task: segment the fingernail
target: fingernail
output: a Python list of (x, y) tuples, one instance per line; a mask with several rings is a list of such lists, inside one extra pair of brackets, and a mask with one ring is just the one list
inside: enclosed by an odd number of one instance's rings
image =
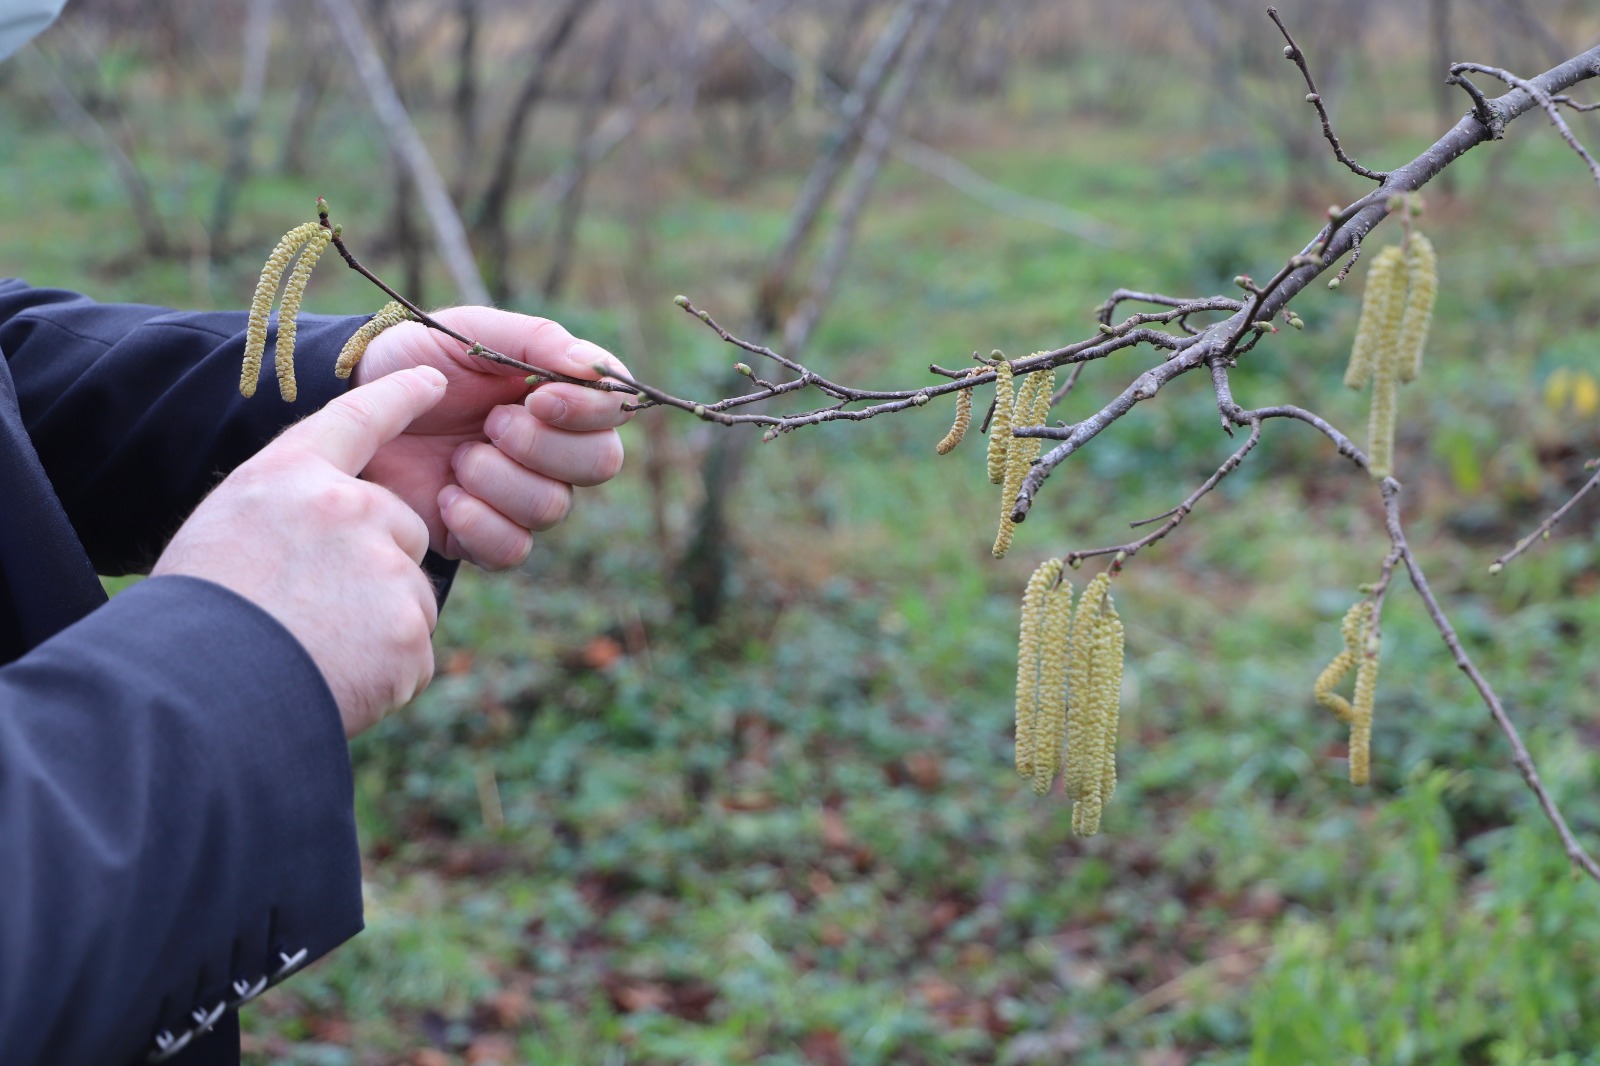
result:
[(504, 407), (497, 407), (491, 414), (485, 424), (485, 431), (488, 438), (493, 442), (497, 443), (505, 434), (511, 423), (512, 414), (510, 410)]
[(448, 485), (441, 490), (438, 497), (438, 502), (441, 513), (448, 510), (455, 501), (463, 495), (463, 490), (456, 485)]
[(456, 469), (466, 454), (473, 446), (473, 442), (464, 442), (456, 448), (451, 457), (451, 465), (452, 469)]
[(579, 340), (570, 345), (566, 353), (567, 358), (579, 365), (588, 368), (592, 368), (601, 373), (608, 372), (613, 358), (609, 352), (590, 341)]
[(527, 409), (537, 418), (548, 423), (555, 423), (565, 418), (569, 411), (569, 404), (557, 394), (541, 389), (531, 393), (526, 402)]

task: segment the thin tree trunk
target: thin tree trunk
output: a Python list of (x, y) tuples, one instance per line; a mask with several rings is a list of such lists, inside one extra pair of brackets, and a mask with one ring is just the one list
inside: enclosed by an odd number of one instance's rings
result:
[(489, 295), (469, 246), (466, 233), (441, 174), (411, 120), (351, 0), (321, 0), (351, 57), (381, 126), (394, 151), (410, 172), (435, 234), (438, 251), (462, 299), (471, 303), (489, 303)]
[(164, 223), (148, 185), (137, 165), (113, 134), (80, 103), (55, 65), (36, 47), (33, 51), (37, 67), (43, 70), (42, 82), (49, 102), (59, 119), (82, 140), (98, 145), (113, 168), (129, 200), (145, 252), (159, 257), (170, 251)]
[(209, 236), (210, 255), (214, 259), (224, 259), (229, 255), (227, 235), (239, 193), (251, 170), (251, 142), (264, 93), (276, 0), (250, 0), (243, 43), (240, 87), (233, 115), (229, 125), (227, 162), (214, 201)]
[[(783, 327), (788, 355), (799, 356), (828, 305), (851, 248), (859, 218), (933, 42), (952, 0), (911, 0), (918, 5), (914, 31), (904, 48), (882, 49), (899, 53), (898, 63), (886, 62), (888, 69), (864, 66), (860, 80), (864, 90), (871, 79), (887, 79), (892, 68), (899, 67), (898, 80), (879, 98), (877, 108), (867, 108), (867, 132), (842, 192), (839, 212), (811, 278), (807, 299)], [(723, 613), (735, 552), (729, 536), (728, 514), (754, 439), (748, 434), (723, 433), (714, 438), (701, 469), (705, 495), (679, 569), (682, 597), (695, 623), (713, 625)], [(803, 198), (797, 205), (797, 215), (813, 208)], [(900, 32), (892, 23), (883, 35)]]
[(569, 274), (579, 220), (582, 212), (584, 193), (590, 169), (583, 161), (582, 147), (594, 131), (605, 103), (613, 93), (628, 50), (629, 13), (623, 9), (617, 16), (605, 46), (604, 64), (592, 82), (582, 102), (575, 133), (573, 157), (579, 164), (579, 170), (562, 202), (553, 251), (542, 289), (543, 297), (549, 301), (557, 298)]
[(490, 282), (497, 298), (506, 300), (510, 296), (509, 260), (510, 242), (508, 214), (529, 117), (543, 93), (550, 66), (582, 18), (594, 5), (593, 0), (567, 0), (538, 43), (529, 62), (528, 72), (513, 103), (499, 142), (499, 149), (474, 225), (475, 232), (486, 245)]
[(458, 0), (457, 9), (461, 29), (457, 55), (456, 85), (452, 98), (452, 111), (457, 141), (456, 171), (452, 189), (454, 199), (459, 204), (465, 202), (469, 192), (478, 147), (479, 119), (478, 109), (479, 97), (477, 62), (477, 41), (480, 19), (480, 0)]

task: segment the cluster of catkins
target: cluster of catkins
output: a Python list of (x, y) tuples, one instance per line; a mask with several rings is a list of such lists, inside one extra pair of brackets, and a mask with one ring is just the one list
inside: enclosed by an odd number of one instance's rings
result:
[(1392, 474), (1398, 384), (1414, 381), (1419, 373), (1438, 288), (1437, 259), (1431, 243), (1422, 233), (1413, 231), (1401, 246), (1390, 246), (1377, 255), (1369, 271), (1358, 326), (1345, 378), (1346, 385), (1354, 389), (1364, 388), (1370, 379), (1373, 385), (1369, 419), (1369, 471), (1377, 479)]
[[(1373, 631), (1373, 601), (1363, 598), (1349, 609), (1340, 625), (1345, 647), (1324, 669), (1315, 682), (1314, 693), (1317, 700), (1350, 728), (1349, 743), (1349, 778), (1353, 785), (1366, 785), (1370, 777), (1370, 751), (1371, 731), (1379, 664), (1379, 642)], [(1348, 699), (1333, 690), (1354, 667), (1357, 672), (1352, 699)]]
[[(316, 264), (337, 233), (326, 225), (325, 203), (319, 201), (323, 222), (310, 222), (294, 227), (280, 239), (262, 269), (251, 304), (239, 390), (246, 399), (255, 395), (266, 345), (271, 306), (282, 282), (283, 287), (275, 349), (275, 370), (282, 399), (292, 403), (297, 397), (293, 359), (299, 315), (305, 290)], [(403, 305), (392, 301), (350, 338), (343, 347), (334, 369), (337, 377), (348, 378), (372, 339), (390, 326), (413, 317)], [(294, 266), (286, 284), (282, 280), (292, 261)]]
[(1085, 836), (1097, 833), (1102, 812), (1116, 788), (1115, 752), (1124, 657), (1123, 627), (1111, 598), (1109, 572), (1091, 579), (1074, 611), (1072, 585), (1065, 579), (1061, 559), (1051, 559), (1040, 565), (1028, 582), (1022, 606), (1016, 696), (1016, 766), (1018, 774), (1031, 780), (1036, 793), (1047, 794), (1060, 771), (1066, 792), (1074, 802), (1072, 824), (1075, 833)]

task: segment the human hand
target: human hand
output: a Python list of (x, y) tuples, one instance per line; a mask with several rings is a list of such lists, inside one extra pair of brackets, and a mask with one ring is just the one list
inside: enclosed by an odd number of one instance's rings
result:
[[(532, 532), (552, 527), (568, 515), (574, 486), (594, 486), (612, 478), (622, 466), (622, 445), (614, 429), (631, 416), (620, 408), (629, 396), (561, 383), (542, 384), (529, 394), (525, 373), (468, 355), (460, 343), (419, 323), (391, 326), (371, 342), (353, 377), (357, 386), (408, 367), (431, 366), (443, 371), (450, 384), (445, 400), (380, 449), (360, 476), (393, 491), (426, 521), (431, 547), (447, 557), (464, 559), (492, 571), (520, 565), (532, 547)], [(555, 322), (485, 307), (455, 307), (434, 315), (452, 328), (520, 361), (578, 378), (598, 379), (597, 364), (626, 376), (624, 365), (602, 347), (577, 339)]]
[(355, 735), (422, 691), (433, 676), (431, 634), (438, 617), (433, 587), (419, 565), (428, 545), (428, 531), (419, 516), (390, 491), (355, 477), (381, 448), (438, 405), (445, 395), (445, 378), (438, 370), (422, 368), (394, 374), (349, 392), (287, 430), (228, 476), (180, 527), (153, 568), (152, 575), (181, 574), (209, 579), (251, 600), (283, 624), (312, 657), (336, 699), (347, 736)]

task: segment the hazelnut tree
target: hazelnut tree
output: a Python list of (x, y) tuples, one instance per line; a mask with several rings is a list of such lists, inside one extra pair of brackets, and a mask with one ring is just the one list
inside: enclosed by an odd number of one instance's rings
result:
[[(261, 362), (271, 299), (296, 253), (280, 321), (275, 362), (285, 396), (293, 393), (293, 315), (316, 256), (329, 245), (393, 301), (348, 346), (339, 371), (347, 375), (368, 340), (387, 325), (410, 318), (453, 337), (475, 356), (525, 370), (531, 387), (555, 379), (630, 395), (630, 410), (674, 409), (727, 428), (759, 427), (766, 442), (809, 427), (913, 411), (949, 395), (955, 406), (954, 424), (936, 448), (950, 453), (970, 431), (980, 390), (995, 386), (978, 429), (988, 434), (988, 476), (1000, 489), (995, 557), (1006, 554), (1017, 528), (1047, 496), (1050, 475), (1141, 403), (1153, 401), (1176, 379), (1191, 372), (1208, 376), (1222, 432), (1244, 438), (1223, 463), (1169, 511), (1131, 524), (1143, 533), (1119, 544), (1070, 549), (1038, 566), (1023, 596), (1016, 706), (1016, 770), (1046, 793), (1060, 773), (1074, 805), (1074, 830), (1092, 835), (1115, 786), (1115, 745), (1122, 660), (1122, 627), (1109, 593), (1116, 579), (1138, 554), (1174, 532), (1218, 484), (1239, 468), (1278, 423), (1299, 423), (1324, 437), (1338, 458), (1369, 474), (1388, 537), (1381, 559), (1342, 623), (1340, 651), (1309, 687), (1314, 697), (1350, 728), (1349, 780), (1367, 784), (1385, 605), (1403, 570), (1449, 654), (1507, 740), (1513, 764), (1537, 799), (1575, 869), (1600, 882), (1600, 865), (1580, 843), (1547, 789), (1500, 696), (1469, 655), (1406, 535), (1402, 479), (1393, 467), (1398, 388), (1419, 375), (1439, 277), (1434, 250), (1418, 226), (1419, 192), (1471, 149), (1503, 137), (1507, 124), (1541, 112), (1600, 184), (1600, 164), (1578, 140), (1562, 112), (1600, 109), (1566, 95), (1578, 83), (1600, 76), (1600, 47), (1591, 48), (1531, 78), (1471, 61), (1450, 64), (1447, 81), (1465, 93), (1471, 108), (1411, 161), (1384, 172), (1363, 165), (1341, 144), (1304, 52), (1274, 9), (1269, 8), (1332, 155), (1349, 172), (1373, 186), (1346, 204), (1330, 206), (1317, 232), (1264, 281), (1240, 274), (1237, 294), (1186, 297), (1118, 288), (1099, 306), (1097, 330), (1086, 338), (1017, 358), (973, 353), (970, 366), (929, 365), (930, 382), (902, 389), (866, 390), (830, 378), (774, 347), (735, 335), (684, 295), (675, 303), (751, 360), (735, 364), (746, 385), (734, 395), (705, 400), (674, 395), (646, 381), (612, 376), (584, 382), (520, 363), (438, 322), (360, 263), (319, 199), (319, 220), (293, 229), (269, 259), (253, 308), (258, 320), (241, 385), (252, 393)], [(1365, 435), (1348, 431), (1314, 410), (1290, 404), (1243, 405), (1235, 399), (1229, 373), (1283, 327), (1303, 326), (1291, 302), (1320, 278), (1332, 289), (1345, 282), (1386, 221), (1397, 239), (1369, 257), (1362, 308), (1345, 383), (1373, 390)], [(1121, 391), (1099, 409), (1071, 425), (1049, 416), (1088, 370), (1109, 373), (1131, 358), (1136, 370)], [(1600, 480), (1600, 473), (1489, 567), (1497, 574), (1563, 518)], [(1068, 572), (1101, 557), (1109, 562), (1074, 602)], [(1499, 83), (1507, 91), (1491, 97), (1473, 78)], [(767, 402), (798, 399), (798, 409), (769, 411)], [(1352, 670), (1356, 676), (1349, 698), (1335, 690)], [(934, 0), (921, 13), (936, 21), (946, 5)], [(1147, 308), (1118, 318), (1123, 304)]]

